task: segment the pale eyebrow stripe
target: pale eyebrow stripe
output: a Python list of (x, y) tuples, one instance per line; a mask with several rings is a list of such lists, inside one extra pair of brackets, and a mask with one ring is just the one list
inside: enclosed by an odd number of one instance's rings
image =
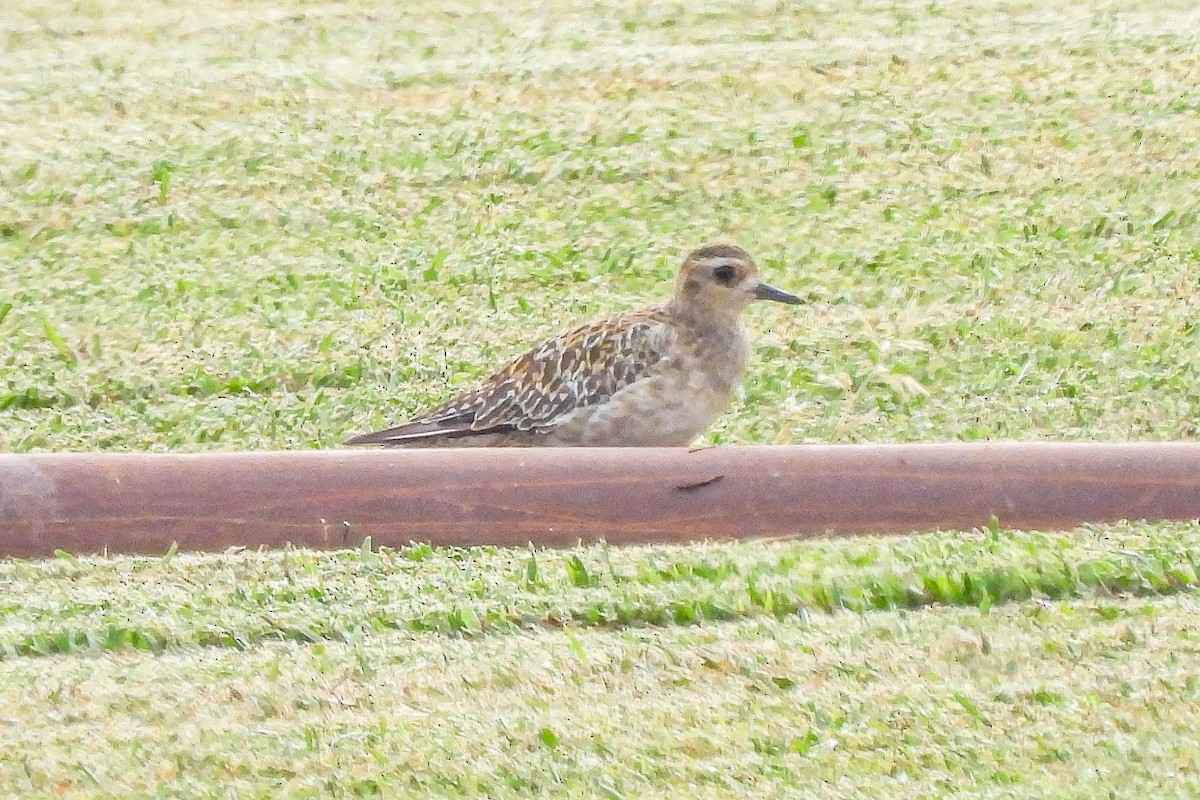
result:
[(740, 259), (722, 256), (704, 258), (699, 260), (700, 265), (706, 267), (729, 266), (741, 266), (744, 262)]

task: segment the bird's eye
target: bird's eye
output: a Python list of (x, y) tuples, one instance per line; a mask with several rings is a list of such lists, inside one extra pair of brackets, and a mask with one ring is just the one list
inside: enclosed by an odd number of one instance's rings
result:
[(714, 268), (712, 275), (718, 283), (728, 286), (733, 284), (737, 276), (736, 269), (732, 266), (724, 265)]

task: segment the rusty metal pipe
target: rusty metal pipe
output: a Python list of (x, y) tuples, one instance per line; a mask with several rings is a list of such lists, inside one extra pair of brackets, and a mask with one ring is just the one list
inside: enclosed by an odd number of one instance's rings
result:
[(877, 534), (983, 526), (994, 514), (1005, 527), (1058, 529), (1121, 519), (1184, 520), (1200, 518), (1200, 443), (1072, 444), (987, 443), (983, 444), (863, 445), (710, 448), (692, 452), (682, 449), (501, 449), (251, 452), (198, 454), (0, 454), (0, 557), (44, 557), (58, 550), (80, 553), (162, 553), (175, 541), (182, 550), (219, 550), (230, 547), (353, 547), (369, 535), (374, 544), (400, 546), (415, 540), (440, 545), (565, 545), (602, 539), (617, 544), (753, 537)]

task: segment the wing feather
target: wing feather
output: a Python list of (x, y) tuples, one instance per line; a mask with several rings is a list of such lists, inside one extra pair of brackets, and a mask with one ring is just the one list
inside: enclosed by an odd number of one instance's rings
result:
[(372, 444), (401, 445), (434, 439), (451, 439), (486, 434), (545, 431), (552, 428), (574, 409), (607, 402), (617, 391), (652, 373), (668, 352), (671, 329), (663, 307), (628, 313), (606, 321), (589, 323), (547, 341), (525, 353), (474, 390), (454, 398), (402, 425), (351, 438), (346, 445)]

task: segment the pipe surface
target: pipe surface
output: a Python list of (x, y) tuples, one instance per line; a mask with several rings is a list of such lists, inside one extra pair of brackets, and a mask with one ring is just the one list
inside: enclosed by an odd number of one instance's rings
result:
[(175, 541), (181, 550), (298, 546), (330, 548), (358, 546), (368, 535), (375, 545), (402, 546), (416, 541), (439, 545), (559, 546), (602, 539), (617, 544), (761, 537), (896, 533), (984, 526), (994, 514), (1005, 527), (1058, 529), (1122, 519), (1189, 520), (1200, 517), (1200, 443), (1069, 444), (975, 443), (962, 444), (785, 446), (777, 447), (643, 448), (343, 450), (182, 454), (0, 454), (0, 557), (45, 557), (59, 550), (77, 553), (164, 553)]

